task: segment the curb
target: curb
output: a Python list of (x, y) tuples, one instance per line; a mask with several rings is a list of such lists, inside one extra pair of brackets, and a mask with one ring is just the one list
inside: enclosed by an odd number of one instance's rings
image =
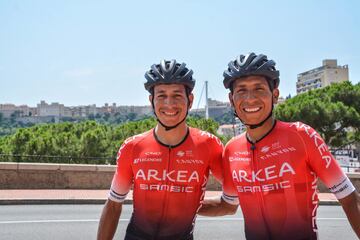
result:
[(319, 201), (319, 205), (335, 206), (340, 206), (340, 203), (336, 200), (322, 200), (324, 201)]
[[(0, 205), (42, 205), (61, 204), (65, 204), (63, 205), (72, 204), (76, 204), (80, 205), (85, 204), (97, 204), (101, 205), (105, 204), (105, 203), (107, 199), (0, 199)], [(336, 200), (321, 200), (323, 201), (319, 201), (319, 205), (324, 206), (338, 206), (341, 204)], [(126, 199), (123, 204), (127, 204), (129, 205), (133, 204), (133, 200), (131, 199)]]
[[(0, 200), (0, 206), (3, 205), (50, 205), (54, 204), (69, 205), (74, 205), (97, 204), (101, 205), (105, 204), (106, 200), (107, 199), (3, 199), (5, 200)], [(134, 202), (131, 200), (125, 200), (123, 204), (131, 204)]]

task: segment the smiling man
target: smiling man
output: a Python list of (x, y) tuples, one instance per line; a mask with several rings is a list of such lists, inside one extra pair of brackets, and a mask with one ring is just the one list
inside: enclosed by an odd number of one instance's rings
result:
[(223, 147), (219, 139), (211, 134), (195, 128), (188, 127), (185, 120), (192, 105), (193, 99), (192, 91), (196, 82), (192, 77), (192, 70), (187, 69), (185, 63), (179, 64), (175, 60), (169, 61), (162, 60), (160, 64), (154, 64), (145, 75), (146, 80), (145, 87), (150, 93), (149, 99), (158, 122), (156, 127), (144, 133), (130, 138), (125, 141), (118, 152), (117, 167), (112, 183), (108, 199), (103, 210), (98, 229), (98, 239), (112, 239), (115, 233), (122, 208), (122, 204), (133, 183), (133, 202), (134, 210), (126, 232), (125, 240), (193, 240), (193, 230), (197, 211), (201, 206), (201, 201), (203, 197), (210, 170), (221, 183), (222, 179), (222, 166), (221, 159)]
[(218, 216), (233, 213), (240, 202), (245, 222), (245, 233), (248, 240), (266, 239), (317, 240), (316, 210), (318, 206), (317, 187), (317, 176), (321, 179), (329, 189), (337, 197), (358, 237), (360, 237), (360, 203), (358, 193), (348, 178), (342, 171), (337, 162), (332, 156), (323, 140), (317, 132), (309, 126), (300, 122), (287, 123), (275, 119), (273, 115), (273, 107), (279, 96), (279, 72), (275, 67), (275, 62), (267, 59), (266, 55), (249, 53), (230, 62), (225, 72), (223, 81), (225, 88), (230, 89), (229, 99), (238, 117), (246, 126), (246, 132), (232, 139), (225, 147), (223, 162), (224, 174), (223, 195), (220, 201), (206, 200), (199, 213), (208, 216)]

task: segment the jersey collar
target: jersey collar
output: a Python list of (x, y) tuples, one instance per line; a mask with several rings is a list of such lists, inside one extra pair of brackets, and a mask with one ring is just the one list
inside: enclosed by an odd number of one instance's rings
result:
[(187, 131), (184, 137), (178, 144), (174, 145), (169, 145), (164, 143), (159, 140), (155, 132), (155, 127), (153, 130), (153, 135), (155, 139), (159, 144), (168, 148), (174, 148), (179, 146), (186, 141), (186, 140), (189, 135), (189, 131), (190, 133), (189, 127), (187, 127)]
[(277, 120), (274, 120), (274, 123), (271, 129), (264, 135), (259, 139), (257, 141), (253, 142), (250, 140), (247, 134), (245, 134), (246, 138), (249, 143), (253, 145), (259, 142), (263, 139), (270, 134), (275, 127), (277, 123)]

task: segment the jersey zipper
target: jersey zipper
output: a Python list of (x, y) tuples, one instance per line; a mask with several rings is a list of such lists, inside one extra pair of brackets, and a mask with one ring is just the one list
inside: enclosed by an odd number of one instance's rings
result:
[[(255, 192), (256, 196), (257, 199), (260, 204), (261, 213), (265, 226), (267, 232), (267, 236), (269, 236), (269, 238), (267, 239), (271, 240), (271, 234), (268, 223), (267, 222), (265, 211), (265, 206), (263, 196), (261, 189), (262, 184), (263, 183), (259, 182), (258, 183), (260, 187), (260, 192)], [(253, 172), (256, 174), (259, 169), (259, 164), (257, 160), (255, 152), (256, 148), (255, 143), (251, 143), (252, 159), (252, 164)], [(254, 186), (254, 181), (253, 184)]]
[[(158, 237), (158, 236), (164, 216), (166, 216), (165, 212), (167, 207), (167, 199), (168, 191), (165, 191), (164, 196), (164, 202), (162, 210), (162, 212), (158, 225), (157, 231), (154, 239), (157, 239)], [(172, 146), (168, 146), (168, 159), (166, 168), (167, 172), (165, 173), (169, 173), (170, 166), (171, 154)], [(166, 186), (169, 183), (167, 177), (164, 183)]]

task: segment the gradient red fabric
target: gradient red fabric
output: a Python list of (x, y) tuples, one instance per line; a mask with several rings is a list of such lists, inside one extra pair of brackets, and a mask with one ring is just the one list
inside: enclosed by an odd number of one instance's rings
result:
[(224, 189), (223, 199), (231, 204), (240, 204), (244, 215), (246, 236), (248, 240), (257, 239), (317, 239), (316, 212), (318, 205), (317, 188), (316, 184), (318, 176), (332, 192), (340, 199), (355, 191), (353, 186), (329, 151), (323, 140), (317, 132), (307, 125), (300, 122), (288, 123), (277, 121), (275, 126), (268, 134), (255, 144), (250, 143), (244, 134), (232, 139), (225, 148), (224, 155)]
[(200, 206), (200, 201), (204, 198), (204, 193), (210, 170), (216, 178), (222, 181), (222, 157), (223, 145), (218, 138), (206, 132), (193, 128), (189, 128), (189, 132), (183, 142), (177, 146), (167, 146), (157, 141), (152, 130), (140, 135), (135, 136), (125, 141), (118, 153), (117, 168), (111, 187), (109, 198), (114, 201), (122, 202), (133, 183), (133, 197), (134, 209), (129, 229), (133, 229), (152, 239), (181, 239), (192, 233), (196, 214)]

